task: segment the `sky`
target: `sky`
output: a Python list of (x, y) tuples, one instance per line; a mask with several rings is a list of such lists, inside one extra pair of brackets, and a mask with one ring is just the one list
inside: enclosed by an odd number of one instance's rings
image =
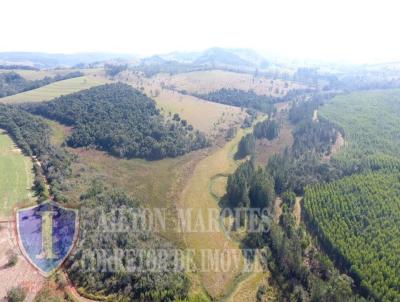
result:
[(362, 63), (400, 60), (400, 1), (378, 0), (379, 1), (337, 0), (329, 1), (319, 0), (149, 0), (0, 0), (0, 52), (9, 51), (33, 51), (54, 53), (101, 52), (126, 53), (141, 55), (149, 55), (174, 51), (192, 51), (201, 50), (211, 47), (252, 48), (264, 54), (297, 59), (308, 59)]

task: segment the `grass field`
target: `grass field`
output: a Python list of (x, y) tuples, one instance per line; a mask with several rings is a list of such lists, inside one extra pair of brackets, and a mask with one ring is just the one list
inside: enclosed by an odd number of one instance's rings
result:
[(25, 204), (32, 201), (31, 188), (33, 184), (33, 172), (32, 170), (33, 166), (29, 157), (22, 155), (20, 151), (15, 145), (11, 139), (4, 131), (0, 130), (0, 217), (7, 218), (12, 215), (14, 206), (17, 204)]
[[(218, 175), (224, 175), (233, 173), (236, 168), (238, 163), (234, 160), (234, 155), (241, 137), (250, 130), (246, 130), (240, 129), (235, 138), (216, 150), (197, 164), (182, 193), (178, 204), (178, 208), (187, 209), (192, 209), (194, 214), (191, 223), (194, 224), (199, 217), (203, 217), (205, 225), (209, 225), (211, 221), (209, 213), (213, 211), (219, 213), (220, 209), (218, 202), (215, 195), (219, 195), (223, 194), (223, 186), (226, 185), (226, 180), (219, 179)], [(238, 243), (230, 239), (219, 224), (217, 230), (213, 230), (209, 232), (195, 232), (182, 234), (187, 248), (195, 250), (195, 262), (199, 267), (204, 259), (196, 256), (200, 255), (201, 251), (207, 249), (215, 251), (239, 250)], [(229, 293), (237, 277), (242, 274), (240, 265), (224, 272), (208, 271), (200, 271), (198, 274), (201, 283), (209, 295), (216, 299), (222, 298)], [(243, 261), (242, 256), (239, 251), (239, 264)], [(217, 183), (212, 183), (217, 180)]]
[(202, 131), (210, 135), (217, 135), (233, 125), (240, 125), (246, 114), (240, 108), (206, 101), (192, 96), (184, 95), (175, 91), (163, 88), (160, 82), (149, 79), (138, 77), (134, 74), (127, 72), (123, 72), (117, 80), (125, 82), (138, 89), (143, 89), (146, 94), (157, 102), (158, 107), (162, 109), (165, 115), (177, 113), (184, 119), (185, 119), (197, 129)]
[(43, 119), (50, 127), (52, 131), (51, 143), (54, 145), (58, 146), (62, 145), (65, 141), (67, 137), (71, 134), (72, 130), (72, 128), (60, 124), (60, 123), (47, 119), (43, 118)]
[(263, 77), (254, 78), (254, 76), (250, 74), (238, 73), (219, 70), (212, 70), (210, 71), (203, 71), (184, 73), (173, 75), (161, 74), (157, 75), (152, 78), (153, 82), (163, 83), (167, 86), (172, 86), (177, 90), (184, 90), (190, 93), (198, 93), (202, 94), (221, 89), (226, 88), (246, 90), (254, 90), (255, 93), (262, 95), (266, 95), (281, 96), (286, 94), (290, 90), (304, 87), (302, 85), (288, 81), (278, 80), (273, 80)]
[(8, 104), (14, 104), (28, 102), (34, 102), (47, 101), (59, 96), (68, 94), (100, 85), (104, 84), (108, 81), (101, 77), (83, 76), (84, 77), (79, 77), (56, 82), (39, 88), (14, 95), (2, 98), (0, 98), (0, 102)]
[(158, 97), (153, 98), (157, 101), (159, 107), (163, 108), (164, 113), (177, 113), (185, 119), (187, 119), (195, 128), (207, 133), (219, 134), (220, 129), (226, 129), (231, 125), (240, 126), (240, 122), (246, 114), (240, 110), (240, 108), (205, 101), (195, 97), (180, 94), (176, 92), (168, 90), (163, 90)]

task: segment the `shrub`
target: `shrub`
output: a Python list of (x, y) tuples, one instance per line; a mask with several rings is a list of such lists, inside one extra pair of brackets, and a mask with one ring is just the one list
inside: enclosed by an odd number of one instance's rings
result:
[(7, 301), (10, 302), (21, 302), (25, 300), (26, 296), (26, 290), (20, 286), (18, 286), (11, 289), (7, 292)]

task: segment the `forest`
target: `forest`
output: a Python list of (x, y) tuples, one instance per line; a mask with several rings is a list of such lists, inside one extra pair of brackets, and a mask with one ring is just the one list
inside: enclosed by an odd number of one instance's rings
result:
[[(367, 301), (353, 292), (354, 282), (352, 278), (339, 272), (334, 266), (332, 262), (312, 244), (312, 238), (307, 233), (304, 225), (296, 226), (293, 212), (297, 194), (301, 194), (309, 184), (329, 181), (340, 177), (341, 173), (327, 163), (319, 162), (326, 151), (322, 146), (334, 143), (330, 135), (325, 135), (336, 132), (331, 123), (324, 123), (319, 127), (312, 120), (314, 107), (307, 103), (302, 103), (292, 109), (302, 113), (305, 119), (293, 122), (295, 143), (282, 154), (273, 156), (265, 168), (256, 168), (254, 162), (254, 155), (248, 160), (241, 164), (235, 172), (228, 177), (227, 195), (224, 197), (226, 206), (234, 208), (266, 208), (270, 214), (270, 221), (265, 227), (264, 233), (249, 233), (242, 242), (242, 246), (246, 248), (260, 248), (264, 250), (262, 259), (271, 272), (273, 277), (274, 283), (280, 290), (278, 301), (335, 301), (339, 302), (348, 301)], [(278, 221), (274, 220), (274, 207), (275, 201), (278, 196), (283, 200), (282, 213)], [(246, 217), (240, 216), (240, 226), (246, 223)], [(265, 289), (260, 287), (257, 295), (262, 296)], [(261, 130), (255, 127), (254, 132)], [(289, 112), (288, 116), (294, 114)]]
[(65, 75), (57, 75), (53, 77), (46, 77), (42, 79), (38, 80), (27, 80), (18, 74), (14, 72), (0, 73), (0, 98), (31, 90), (47, 85), (51, 83), (72, 78), (83, 76), (83, 74), (79, 71), (71, 72)]
[(229, 105), (251, 109), (254, 109), (271, 115), (274, 110), (273, 104), (276, 102), (277, 98), (266, 96), (262, 96), (258, 95), (252, 91), (247, 91), (236, 89), (228, 89), (225, 88), (206, 94), (195, 95), (201, 98), (214, 102)]
[(162, 116), (156, 106), (155, 102), (142, 93), (128, 85), (120, 83), (103, 85), (61, 97), (47, 103), (27, 105), (25, 108), (31, 112), (59, 122), (66, 125), (75, 127), (72, 133), (67, 140), (67, 144), (72, 147), (93, 147), (107, 152), (117, 157), (136, 158), (142, 158), (153, 160), (169, 157), (175, 157), (208, 146), (208, 141), (204, 134), (194, 129), (187, 121), (180, 118), (177, 114), (170, 118)]
[[(174, 265), (177, 260), (173, 255), (174, 247), (164, 239), (152, 231), (144, 230), (129, 232), (110, 232), (99, 227), (102, 215), (110, 215), (109, 219), (114, 219), (112, 209), (130, 209), (134, 211), (138, 210), (139, 204), (120, 191), (107, 191), (100, 182), (94, 182), (81, 199), (83, 206), (80, 211), (85, 214), (80, 215), (80, 233), (81, 239), (74, 254), (69, 258), (67, 265), (68, 274), (74, 283), (84, 290), (86, 296), (96, 300), (115, 301), (175, 301), (186, 299), (189, 288), (189, 280), (183, 271), (176, 270)], [(101, 257), (97, 257), (90, 252), (104, 251), (110, 258), (116, 250), (142, 250), (148, 252), (162, 250), (171, 251), (163, 261), (164, 270), (159, 271), (146, 268), (146, 265), (151, 265), (146, 258), (142, 258), (137, 254), (125, 254), (113, 268), (109, 267), (100, 269), (104, 264)], [(131, 212), (122, 212), (126, 219), (125, 222), (129, 225), (133, 224)], [(128, 265), (138, 266), (135, 271), (127, 271)], [(86, 269), (90, 267), (95, 269)]]

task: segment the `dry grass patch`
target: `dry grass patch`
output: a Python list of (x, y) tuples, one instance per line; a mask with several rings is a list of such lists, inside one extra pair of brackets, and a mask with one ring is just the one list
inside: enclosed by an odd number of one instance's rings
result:
[(172, 90), (166, 89), (164, 85), (160, 82), (155, 80), (137, 76), (137, 75), (131, 72), (122, 72), (116, 80), (122, 81), (131, 85), (137, 89), (144, 91), (147, 95), (155, 100), (165, 115), (177, 113), (184, 119), (185, 119), (197, 129), (202, 131), (212, 136), (217, 136), (225, 131), (230, 127), (235, 125), (237, 126), (241, 124), (246, 115), (244, 111), (239, 108), (207, 101), (191, 96), (182, 94)]
[(201, 71), (177, 74), (172, 76), (165, 74), (158, 74), (152, 78), (153, 81), (162, 85), (173, 87), (177, 90), (184, 90), (190, 93), (197, 93), (202, 94), (218, 90), (224, 88), (238, 89), (247, 91), (252, 90), (256, 93), (261, 95), (284, 96), (289, 90), (303, 88), (300, 84), (288, 81), (278, 80), (274, 80), (264, 77), (255, 77), (251, 74), (238, 73), (219, 70), (212, 70), (210, 71)]
[[(10, 223), (6, 225), (2, 224), (0, 230), (0, 301), (6, 301), (5, 298), (9, 290), (17, 286), (21, 286), (27, 290), (27, 297), (25, 301), (29, 302), (33, 301), (35, 296), (40, 290), (45, 280), (39, 273), (21, 254), (16, 242), (15, 233), (15, 223)], [(13, 252), (18, 254), (18, 260), (15, 266), (9, 267), (7, 265), (9, 254)]]
[(286, 148), (291, 146), (293, 143), (292, 127), (286, 122), (284, 122), (280, 130), (278, 138), (274, 139), (275, 140), (270, 141), (266, 139), (261, 139), (256, 141), (256, 162), (258, 166), (263, 167), (267, 165), (269, 159), (274, 155), (282, 153)]

